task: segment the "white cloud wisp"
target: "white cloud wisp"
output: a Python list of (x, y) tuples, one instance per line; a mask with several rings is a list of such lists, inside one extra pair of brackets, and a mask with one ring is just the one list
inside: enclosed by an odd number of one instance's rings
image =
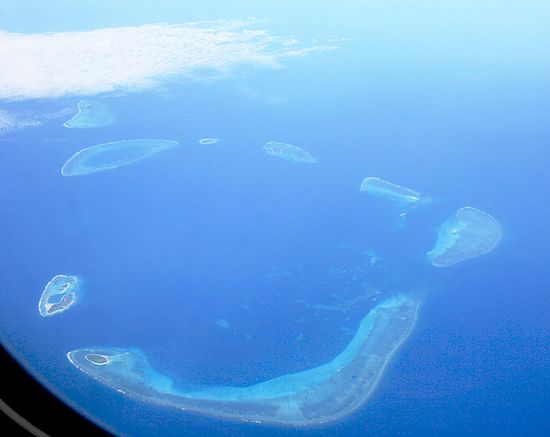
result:
[(115, 91), (137, 91), (152, 87), (171, 77), (183, 80), (227, 73), (242, 65), (269, 67), (279, 66), (281, 58), (302, 56), (310, 52), (330, 49), (334, 46), (300, 47), (294, 39), (270, 35), (266, 30), (250, 29), (251, 21), (217, 21), (176, 25), (156, 24), (131, 27), (107, 28), (84, 32), (70, 32), (27, 34), (0, 32), (0, 100), (20, 100), (38, 98), (52, 98), (70, 95), (91, 95)]

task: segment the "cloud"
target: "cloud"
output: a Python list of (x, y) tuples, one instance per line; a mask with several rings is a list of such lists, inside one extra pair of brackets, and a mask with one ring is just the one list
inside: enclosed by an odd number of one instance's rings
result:
[(41, 123), (37, 120), (25, 118), (21, 118), (9, 112), (4, 110), (0, 110), (0, 136), (8, 133), (12, 131), (27, 127), (37, 127)]
[(41, 114), (28, 112), (23, 114), (12, 112), (6, 110), (0, 109), (0, 137), (4, 136), (11, 132), (22, 129), (32, 127), (38, 127), (51, 120), (67, 116), (75, 111), (70, 108), (65, 109), (54, 112), (50, 112)]
[(217, 21), (182, 24), (178, 25), (156, 24), (131, 27), (107, 28), (84, 32), (67, 32), (28, 34), (0, 32), (0, 100), (19, 100), (37, 98), (51, 98), (69, 95), (89, 95), (118, 91), (137, 91), (153, 87), (168, 79), (191, 80), (222, 75), (233, 71), (240, 66), (278, 67), (282, 58), (306, 55), (311, 52), (331, 49), (335, 46), (319, 45), (312, 47), (300, 47), (297, 41), (291, 38), (270, 35), (266, 30), (251, 28), (253, 21)]

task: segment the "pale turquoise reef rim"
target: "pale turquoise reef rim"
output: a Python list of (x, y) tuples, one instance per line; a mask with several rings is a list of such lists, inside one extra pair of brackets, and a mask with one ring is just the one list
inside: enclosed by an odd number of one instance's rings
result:
[[(103, 171), (110, 170), (142, 160), (160, 152), (169, 149), (178, 145), (179, 143), (173, 140), (151, 139), (134, 139), (132, 140), (122, 140), (99, 144), (84, 148), (79, 151), (66, 161), (61, 170), (62, 176), (70, 176), (83, 175)], [(102, 156), (105, 160), (105, 154), (107, 158), (103, 163), (89, 165), (89, 161)], [(127, 149), (127, 156), (125, 157), (119, 153), (122, 149)], [(115, 155), (109, 161), (109, 154)]]
[(416, 321), (420, 300), (407, 295), (398, 295), (379, 304), (363, 318), (353, 338), (343, 351), (330, 361), (319, 366), (296, 373), (284, 375), (247, 387), (218, 386), (187, 390), (177, 388), (169, 376), (161, 374), (152, 368), (143, 352), (134, 348), (89, 348), (73, 350), (67, 354), (69, 361), (85, 373), (122, 394), (150, 403), (225, 419), (299, 427), (314, 426), (343, 418), (364, 404), (373, 394), (391, 358), (410, 334)]

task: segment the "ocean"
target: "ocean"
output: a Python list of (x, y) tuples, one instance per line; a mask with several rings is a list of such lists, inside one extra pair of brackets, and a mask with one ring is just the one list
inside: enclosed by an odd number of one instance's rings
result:
[[(549, 9), (542, 1), (514, 2), (387, 2), (240, 2), (138, 2), (90, 1), (75, 12), (67, 1), (6, 3), (0, 22), (0, 132), (1, 268), (0, 339), (38, 380), (84, 415), (117, 435), (142, 436), (318, 436), (539, 436), (549, 431), (550, 309), (548, 255), (550, 103)], [(372, 395), (361, 406), (337, 420), (310, 426), (258, 423), (173, 408), (139, 398), (127, 383), (113, 387), (81, 371), (67, 359), (67, 352), (83, 348), (139, 349), (153, 369), (169, 378), (178, 390), (225, 386), (245, 387), (320, 366), (339, 355), (351, 341), (362, 319), (380, 303), (402, 294), (414, 295), (420, 306), (414, 329), (389, 360)], [(434, 247), (441, 224), (466, 205), (491, 215), (501, 225), (502, 237), (493, 250), (470, 257), (443, 268), (431, 265), (426, 254)], [(62, 176), (63, 164), (81, 149), (102, 143), (138, 139), (174, 140), (178, 145), (127, 165), (82, 175)], [(45, 285), (56, 275), (75, 275), (80, 282), (75, 304), (52, 317), (42, 317), (36, 308)], [(359, 190), (365, 177), (378, 177), (432, 199), (411, 209)], [(104, 125), (66, 128), (82, 100), (106, 106), (115, 119)], [(315, 158), (313, 163), (266, 154), (267, 141), (298, 146)], [(219, 139), (211, 144), (200, 144), (202, 138)]]

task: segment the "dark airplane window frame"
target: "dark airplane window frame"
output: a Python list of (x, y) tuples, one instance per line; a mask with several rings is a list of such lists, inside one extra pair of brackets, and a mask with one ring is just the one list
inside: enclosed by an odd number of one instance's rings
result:
[(77, 434), (102, 437), (110, 435), (98, 427), (60, 400), (42, 385), (14, 359), (4, 347), (0, 345), (0, 435), (12, 437), (38, 435), (36, 436), (46, 435), (53, 436)]

